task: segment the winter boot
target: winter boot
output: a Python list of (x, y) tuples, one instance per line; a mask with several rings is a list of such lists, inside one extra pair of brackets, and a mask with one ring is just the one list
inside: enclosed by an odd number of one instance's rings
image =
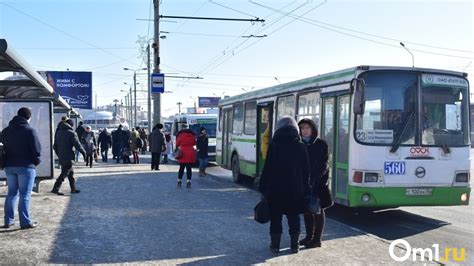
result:
[(314, 233), (314, 219), (313, 214), (304, 214), (304, 220), (306, 233), (306, 237), (300, 241), (299, 242), (300, 245), (304, 245), (306, 246), (312, 240)]
[(322, 234), (324, 227), (325, 221), (325, 217), (324, 213), (317, 215), (314, 216), (315, 221), (314, 224), (314, 231), (312, 240), (304, 247), (308, 248), (312, 248), (321, 247)]
[(298, 244), (299, 237), (299, 233), (295, 233), (297, 234), (290, 234), (290, 243), (291, 253), (298, 253), (299, 251), (299, 242)]
[(271, 242), (270, 249), (271, 252), (277, 254), (275, 253), (279, 253), (280, 247), (281, 234), (270, 234), (271, 238)]

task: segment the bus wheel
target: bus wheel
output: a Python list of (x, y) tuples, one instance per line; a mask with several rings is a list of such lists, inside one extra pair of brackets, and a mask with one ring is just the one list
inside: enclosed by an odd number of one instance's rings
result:
[(232, 173), (233, 181), (236, 183), (241, 183), (242, 181), (242, 176), (240, 171), (240, 167), (239, 160), (237, 155), (234, 155), (232, 159)]

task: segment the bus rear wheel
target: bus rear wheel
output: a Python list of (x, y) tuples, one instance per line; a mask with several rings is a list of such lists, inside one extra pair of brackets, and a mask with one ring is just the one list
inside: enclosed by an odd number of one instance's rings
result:
[(242, 181), (242, 175), (240, 171), (240, 167), (239, 160), (237, 155), (234, 155), (232, 159), (232, 173), (233, 181), (236, 183), (241, 183)]

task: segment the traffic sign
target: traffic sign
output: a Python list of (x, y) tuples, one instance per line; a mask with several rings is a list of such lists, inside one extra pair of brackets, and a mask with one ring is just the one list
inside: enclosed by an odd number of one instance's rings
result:
[(163, 93), (164, 91), (164, 74), (160, 73), (153, 73), (151, 76), (151, 81), (152, 79), (151, 86), (151, 92), (154, 93)]

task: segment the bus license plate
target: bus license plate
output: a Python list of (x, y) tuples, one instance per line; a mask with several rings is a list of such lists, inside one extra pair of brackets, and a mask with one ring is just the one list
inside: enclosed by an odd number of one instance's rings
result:
[(431, 196), (432, 194), (432, 189), (430, 188), (407, 188), (406, 191), (406, 196)]

